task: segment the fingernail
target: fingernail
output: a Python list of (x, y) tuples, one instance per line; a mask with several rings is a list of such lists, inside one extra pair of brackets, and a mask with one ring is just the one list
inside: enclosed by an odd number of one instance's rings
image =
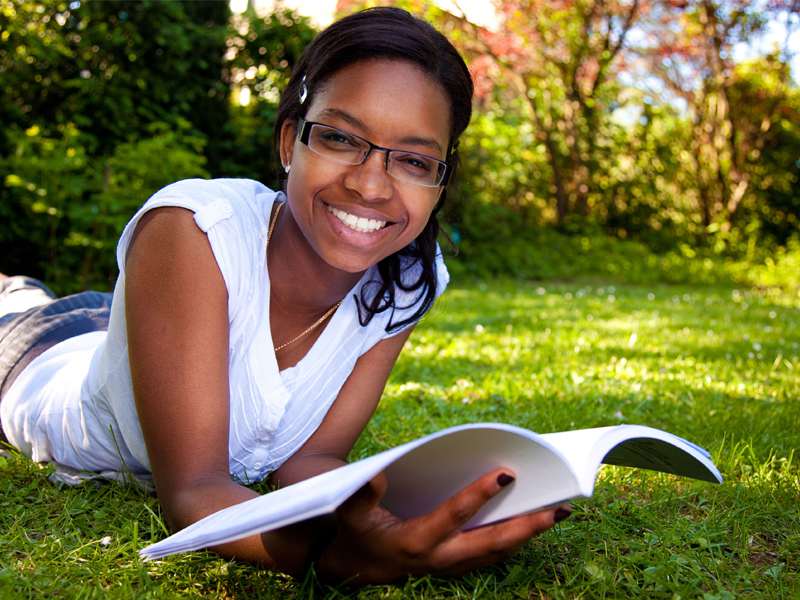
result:
[(502, 473), (497, 477), (497, 482), (499, 486), (504, 487), (508, 485), (514, 481), (514, 477), (506, 473)]
[(555, 512), (554, 519), (554, 523), (558, 523), (564, 520), (569, 517), (572, 513), (572, 511), (564, 508), (558, 508)]

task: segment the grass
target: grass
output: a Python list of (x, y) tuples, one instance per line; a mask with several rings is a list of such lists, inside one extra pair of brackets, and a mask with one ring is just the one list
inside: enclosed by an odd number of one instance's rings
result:
[(394, 598), (591, 598), (614, 597), (696, 598), (800, 598), (800, 458), (794, 455), (800, 444), (800, 315), (796, 295), (723, 287), (492, 282), (451, 288), (417, 332), (394, 372), (379, 411), (357, 444), (352, 456), (359, 458), (449, 425), (473, 421), (505, 421), (543, 432), (627, 422), (668, 429), (708, 448), (727, 481), (721, 487), (643, 471), (609, 467), (602, 472), (594, 498), (577, 502), (574, 516), (532, 542), (508, 562), (458, 579), (416, 578), (394, 586), (373, 586), (358, 591), (318, 586), (310, 576), (304, 583), (201, 552), (142, 564), (135, 551), (165, 534), (155, 500), (134, 489), (114, 484), (89, 485), (76, 489), (58, 489), (47, 480), (48, 471), (10, 451), (0, 462), (0, 598), (147, 598), (194, 597), (245, 598), (325, 597)]

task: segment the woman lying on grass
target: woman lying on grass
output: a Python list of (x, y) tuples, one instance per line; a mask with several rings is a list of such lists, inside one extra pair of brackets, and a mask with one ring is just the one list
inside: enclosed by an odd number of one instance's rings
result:
[[(468, 70), (453, 46), (429, 25), (397, 9), (372, 9), (345, 18), (321, 33), (304, 52), (280, 101), (275, 135), (287, 181), (285, 195), (251, 180), (185, 180), (166, 187), (151, 197), (126, 226), (116, 249), (120, 273), (113, 296), (90, 292), (54, 301), (40, 282), (17, 277), (0, 282), (7, 313), (12, 302), (41, 305), (0, 320), (3, 431), (9, 442), (34, 459), (78, 469), (152, 477), (170, 528), (180, 529), (215, 511), (257, 495), (243, 485), (267, 477), (283, 487), (341, 465), (376, 407), (390, 371), (413, 328), (445, 288), (448, 278), (437, 243), (437, 214), (455, 165), (457, 141), (470, 119), (472, 86)], [(464, 533), (459, 528), (490, 498), (513, 481), (513, 473), (500, 468), (483, 476), (428, 515), (403, 522), (379, 505), (386, 483), (380, 476), (344, 505), (332, 520), (312, 522), (215, 547), (218, 553), (298, 574), (313, 560), (324, 578), (383, 583), (409, 574), (458, 573), (498, 561), (569, 513), (566, 508), (544, 511)]]

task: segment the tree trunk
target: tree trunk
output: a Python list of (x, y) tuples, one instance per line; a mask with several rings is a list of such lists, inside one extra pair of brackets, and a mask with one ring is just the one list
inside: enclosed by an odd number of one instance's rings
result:
[(534, 103), (529, 97), (528, 102), (535, 120), (538, 131), (544, 142), (548, 158), (552, 173), (553, 182), (556, 189), (556, 210), (558, 223), (561, 224), (569, 213), (569, 204), (564, 182), (564, 176), (558, 158), (558, 153), (550, 130), (544, 126)]

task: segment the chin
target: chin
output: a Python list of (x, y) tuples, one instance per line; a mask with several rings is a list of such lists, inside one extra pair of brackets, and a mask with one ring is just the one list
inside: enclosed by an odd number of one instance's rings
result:
[(331, 267), (339, 271), (350, 274), (360, 274), (372, 267), (378, 264), (381, 259), (359, 260), (355, 258), (346, 258), (341, 255), (327, 258), (322, 254), (323, 260)]

